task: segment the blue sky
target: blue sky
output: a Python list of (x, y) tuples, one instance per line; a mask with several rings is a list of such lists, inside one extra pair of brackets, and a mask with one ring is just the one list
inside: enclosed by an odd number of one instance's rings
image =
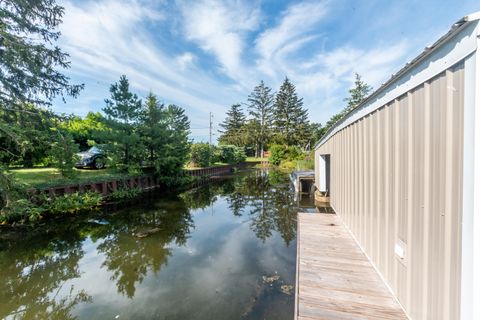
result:
[(231, 104), (245, 102), (249, 93), (262, 79), (276, 91), (286, 75), (291, 79), (309, 112), (311, 121), (324, 123), (336, 112), (342, 109), (355, 72), (361, 74), (365, 81), (376, 88), (400, 68), (443, 34), (462, 16), (480, 10), (478, 1), (463, 0), (451, 1), (356, 1), (352, 0), (318, 1), (285, 1), (275, 0), (255, 1), (225, 0), (170, 1), (138, 0), (81, 0), (77, 1), (59, 1), (66, 9), (59, 46), (71, 56), (71, 68), (65, 72), (76, 83), (85, 83), (85, 89), (77, 99), (67, 99), (67, 103), (56, 101), (53, 106), (55, 111), (83, 115), (90, 111), (101, 111), (109, 94), (109, 86), (123, 74), (127, 75), (134, 92), (144, 98), (151, 90), (166, 104), (173, 103), (185, 108), (191, 122), (192, 138), (197, 141), (208, 141), (208, 113), (213, 112), (215, 130)]

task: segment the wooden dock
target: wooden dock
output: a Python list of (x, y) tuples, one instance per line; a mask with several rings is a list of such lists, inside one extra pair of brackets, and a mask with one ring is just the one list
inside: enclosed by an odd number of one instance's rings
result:
[(295, 319), (302, 320), (327, 319), (408, 319), (398, 303), (388, 289), (370, 262), (358, 246), (337, 215), (333, 214), (309, 213), (298, 213), (297, 254), (297, 278), (295, 308)]

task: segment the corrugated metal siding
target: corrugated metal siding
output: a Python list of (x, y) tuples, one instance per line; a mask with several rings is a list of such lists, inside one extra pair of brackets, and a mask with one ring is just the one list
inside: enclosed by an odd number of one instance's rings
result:
[[(396, 295), (412, 319), (457, 319), (459, 315), (461, 245), (463, 113), (463, 64), (458, 64), (340, 131), (316, 150), (316, 159), (321, 154), (331, 154), (331, 166), (330, 195), (332, 204)], [(396, 243), (404, 243), (406, 247), (406, 258), (402, 261), (395, 256), (394, 249)]]

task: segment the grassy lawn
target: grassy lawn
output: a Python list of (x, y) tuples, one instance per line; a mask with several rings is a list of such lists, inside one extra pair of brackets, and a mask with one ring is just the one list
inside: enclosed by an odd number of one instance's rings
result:
[(28, 169), (15, 169), (10, 171), (19, 182), (24, 184), (28, 187), (43, 187), (68, 184), (104, 180), (108, 179), (123, 178), (129, 175), (125, 173), (120, 173), (112, 169), (96, 170), (85, 170), (87, 169), (77, 170), (79, 174), (75, 179), (67, 179), (61, 176), (57, 170), (53, 168), (30, 168)]
[[(262, 159), (262, 158), (258, 157), (247, 157), (245, 161), (248, 162), (258, 162), (262, 161)], [(263, 159), (264, 161), (268, 161), (268, 157), (267, 157), (263, 158)]]

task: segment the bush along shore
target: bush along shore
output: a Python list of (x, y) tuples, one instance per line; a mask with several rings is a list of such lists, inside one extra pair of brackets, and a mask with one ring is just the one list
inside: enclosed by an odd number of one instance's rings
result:
[[(168, 181), (162, 181), (151, 175), (144, 175), (127, 178), (123, 177), (118, 179), (75, 184), (51, 186), (40, 188), (33, 188), (26, 190), (18, 190), (19, 194), (18, 199), (11, 202), (0, 211), (0, 225), (12, 225), (34, 223), (52, 218), (97, 210), (104, 204), (130, 201), (140, 197), (143, 193), (169, 186)], [(252, 163), (240, 163), (235, 165), (217, 166), (185, 171), (183, 176), (177, 177), (174, 190), (182, 190), (198, 186), (209, 182), (211, 177), (229, 174), (241, 168), (256, 164)]]

